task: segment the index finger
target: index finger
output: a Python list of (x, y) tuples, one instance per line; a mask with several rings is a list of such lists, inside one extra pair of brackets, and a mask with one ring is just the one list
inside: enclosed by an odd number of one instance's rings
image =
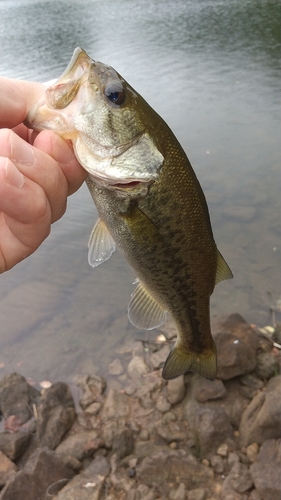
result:
[(11, 128), (15, 127), (23, 122), (31, 108), (38, 100), (46, 88), (43, 84), (35, 82), (30, 82), (22, 80), (11, 79), (3, 77), (0, 77), (0, 128), (6, 127)]

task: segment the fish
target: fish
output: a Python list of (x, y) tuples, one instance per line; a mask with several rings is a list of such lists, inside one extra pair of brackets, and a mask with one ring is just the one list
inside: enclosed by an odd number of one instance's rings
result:
[(27, 126), (36, 130), (50, 129), (72, 142), (76, 157), (88, 173), (86, 182), (98, 212), (99, 217), (92, 231), (89, 241), (88, 259), (91, 266), (95, 267), (108, 260), (117, 247), (137, 276), (136, 286), (131, 296), (128, 308), (128, 316), (131, 323), (139, 328), (148, 330), (159, 327), (169, 314), (176, 326), (177, 339), (165, 362), (162, 373), (164, 379), (173, 379), (190, 370), (210, 379), (215, 379), (217, 371), (216, 347), (211, 333), (210, 320), (210, 297), (217, 283), (233, 277), (231, 270), (217, 248), (213, 235), (207, 203), (200, 184), (184, 150), (167, 124), (133, 88), (111, 67), (91, 59), (85, 51), (78, 47), (74, 52), (71, 61), (59, 79), (45, 90), (44, 94), (30, 111), (26, 119)]

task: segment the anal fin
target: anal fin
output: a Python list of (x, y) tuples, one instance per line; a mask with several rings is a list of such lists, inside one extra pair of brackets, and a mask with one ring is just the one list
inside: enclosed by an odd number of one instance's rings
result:
[(104, 222), (99, 218), (93, 229), (90, 236), (88, 246), (88, 261), (91, 266), (95, 267), (99, 265), (110, 258), (116, 247), (115, 243)]
[(128, 316), (131, 323), (138, 328), (145, 329), (149, 330), (160, 326), (165, 320), (166, 316), (166, 312), (156, 301), (139, 281), (132, 295), (128, 308)]

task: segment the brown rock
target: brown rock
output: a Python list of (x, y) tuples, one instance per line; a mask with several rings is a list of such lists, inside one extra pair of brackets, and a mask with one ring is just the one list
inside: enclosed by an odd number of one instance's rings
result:
[(1, 450), (0, 453), (0, 488), (2, 488), (15, 473), (17, 471), (17, 467)]
[(241, 446), (247, 446), (254, 442), (261, 444), (268, 439), (281, 437), (281, 375), (278, 375), (269, 381), (265, 389), (258, 393), (253, 399), (245, 410), (242, 416), (239, 429), (240, 433), (240, 442)]
[(208, 380), (201, 377), (194, 377), (193, 386), (193, 394), (198, 402), (205, 402), (209, 400), (218, 399), (223, 397), (226, 393), (226, 389), (222, 381), (218, 379), (214, 380)]
[(23, 376), (16, 373), (5, 376), (0, 383), (0, 411), (6, 419), (10, 416), (17, 416), (22, 424), (28, 420), (33, 416), (32, 409), (32, 405), (38, 401), (40, 395), (39, 391), (27, 383), (26, 379)]
[(73, 472), (64, 465), (54, 452), (45, 448), (39, 448), (30, 457), (21, 471), (17, 472), (13, 478), (9, 480), (1, 492), (0, 496), (0, 500), (37, 500), (43, 498), (49, 485), (60, 479), (66, 478), (70, 478), (73, 476)]
[(138, 379), (149, 372), (150, 370), (148, 366), (144, 360), (143, 357), (138, 356), (134, 356), (129, 363), (127, 367), (127, 372), (130, 378), (134, 379)]
[(203, 488), (195, 488), (197, 489), (190, 490), (187, 494), (187, 500), (205, 500), (207, 497), (207, 491)]
[(128, 416), (130, 411), (130, 399), (127, 395), (117, 391), (118, 390), (110, 389), (107, 395), (102, 409), (100, 413), (102, 419), (106, 421), (108, 419), (116, 419)]
[(164, 345), (161, 349), (153, 353), (150, 357), (150, 361), (154, 369), (162, 368), (170, 352), (170, 348), (168, 345)]
[(83, 394), (79, 402), (80, 406), (85, 410), (89, 405), (95, 402), (101, 402), (103, 393), (106, 388), (106, 381), (102, 377), (95, 375), (89, 375), (79, 378), (77, 384), (78, 386), (82, 388)]
[(262, 499), (280, 500), (281, 496), (281, 476), (280, 472), (281, 468), (281, 439), (273, 440), (275, 439), (269, 439), (262, 444), (257, 461), (250, 466), (250, 470), (254, 483), (256, 489)]
[(65, 456), (70, 455), (81, 461), (86, 458), (91, 456), (97, 449), (103, 445), (103, 441), (98, 435), (97, 431), (93, 430), (91, 431), (87, 431), (72, 435), (69, 436), (61, 442), (55, 450), (57, 454), (61, 456)]
[(231, 314), (228, 318), (218, 325), (215, 326), (213, 335), (217, 346), (218, 362), (218, 370), (217, 374), (218, 378), (225, 380), (251, 372), (256, 368), (256, 354), (259, 344), (258, 336), (254, 329), (245, 321), (243, 317), (237, 314)]
[(104, 481), (110, 471), (110, 466), (107, 459), (101, 456), (98, 456), (92, 461), (88, 467), (77, 475), (56, 495), (55, 500), (101, 500), (101, 494), (104, 489)]
[(0, 450), (8, 457), (12, 460), (15, 460), (22, 456), (29, 444), (31, 436), (30, 432), (20, 431), (21, 432), (11, 433), (6, 432), (0, 433)]
[(230, 472), (225, 480), (223, 484), (222, 491), (222, 498), (226, 498), (231, 495), (233, 495), (233, 498), (242, 498), (242, 494), (250, 490), (253, 486), (253, 481), (250, 473), (246, 465), (236, 462), (233, 466)]
[(185, 395), (185, 389), (184, 376), (182, 375), (174, 379), (168, 381), (167, 386), (167, 398), (169, 402), (173, 405), (181, 402), (183, 399)]
[(191, 455), (187, 455), (183, 450), (171, 450), (167, 452), (163, 451), (155, 455), (148, 456), (142, 460), (141, 464), (137, 465), (136, 469), (137, 475), (137, 479), (151, 487), (156, 486), (162, 494), (166, 493), (165, 489), (167, 483), (184, 483), (187, 489), (192, 489), (211, 485), (214, 477), (213, 471), (207, 467), (198, 463), (196, 459)]
[(42, 446), (47, 446), (51, 449), (56, 448), (66, 433), (71, 427), (75, 420), (76, 416), (74, 401), (70, 390), (67, 384), (61, 382), (57, 382), (44, 391), (37, 409), (38, 416), (37, 421), (37, 439)]

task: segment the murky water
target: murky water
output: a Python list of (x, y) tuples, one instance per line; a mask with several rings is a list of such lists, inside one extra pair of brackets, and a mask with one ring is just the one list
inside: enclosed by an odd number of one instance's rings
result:
[[(238, 311), (250, 321), (262, 324), (269, 323), (269, 304), (281, 295), (281, 274), (280, 79), (280, 8), (278, 0), (164, 0), (74, 1), (0, 0), (0, 74), (7, 76), (32, 80), (45, 81), (57, 77), (65, 68), (76, 46), (82, 46), (93, 58), (113, 66), (137, 89), (169, 124), (184, 147), (204, 189), (209, 205), (216, 242), (234, 272), (235, 279), (218, 285), (212, 299), (212, 316)], [(87, 241), (97, 212), (84, 185), (69, 201), (69, 208), (64, 218), (55, 224), (51, 235), (34, 255), (0, 278), (0, 375), (15, 370), (38, 381), (44, 378), (71, 380), (74, 375), (93, 371), (106, 374), (108, 363), (116, 357), (115, 350), (132, 338), (141, 338), (144, 334), (129, 325), (126, 316), (126, 308), (132, 289), (133, 273), (117, 253), (106, 263), (93, 271), (87, 264)]]

